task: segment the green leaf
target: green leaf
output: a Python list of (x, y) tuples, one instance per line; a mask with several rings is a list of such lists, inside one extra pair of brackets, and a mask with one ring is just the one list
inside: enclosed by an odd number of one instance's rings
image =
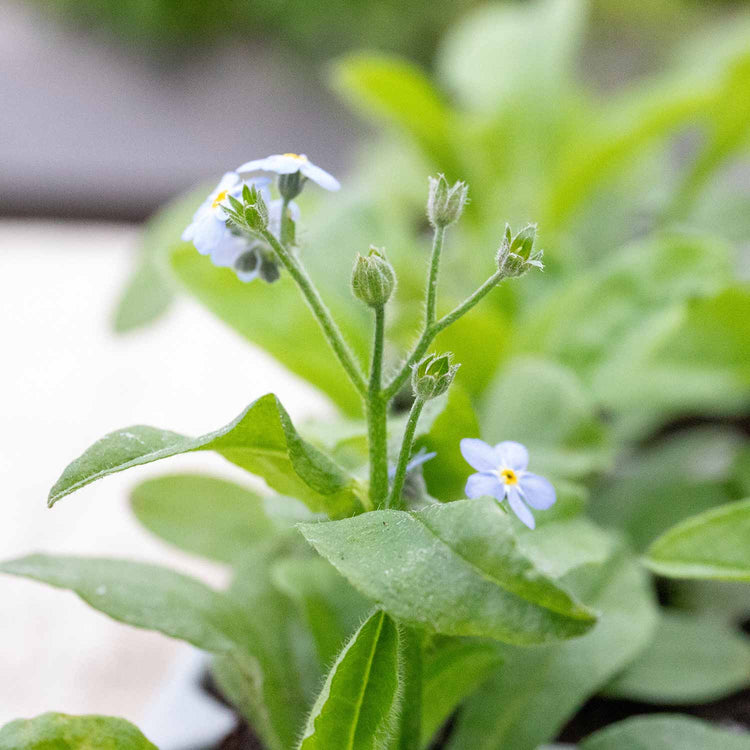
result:
[(140, 523), (159, 537), (184, 550), (212, 559), (231, 564), (246, 553), (253, 544), (274, 534), (275, 527), (263, 510), (263, 499), (256, 494), (234, 483), (221, 479), (195, 474), (175, 474), (148, 480), (138, 485), (131, 494), (131, 506)]
[(301, 439), (284, 408), (274, 395), (270, 394), (255, 401), (228, 425), (198, 438), (190, 438), (168, 431), (146, 426), (135, 426), (113, 432), (98, 441), (67, 467), (50, 492), (49, 501), (50, 507), (63, 497), (104, 476), (175, 455), (199, 450), (214, 450), (236, 465), (262, 477), (275, 491), (298, 498), (316, 512), (325, 512), (333, 517), (349, 515), (361, 509), (358, 482), (325, 455)]
[(593, 490), (590, 511), (595, 520), (605, 526), (619, 528), (626, 532), (637, 550), (642, 550), (662, 532), (684, 518), (732, 500), (728, 487), (732, 462), (742, 444), (742, 436), (725, 428), (701, 427), (679, 432), (621, 460), (621, 464), (608, 480)]
[(0, 728), (0, 750), (84, 750), (88, 748), (99, 750), (158, 750), (136, 727), (124, 719), (106, 716), (92, 715), (73, 716), (59, 713), (46, 713), (31, 719), (19, 719), (11, 722)]
[(541, 744), (554, 738), (565, 723), (584, 702), (626, 666), (650, 641), (656, 622), (656, 610), (649, 580), (639, 565), (627, 554), (620, 552), (605, 566), (580, 568), (569, 580), (586, 602), (600, 613), (596, 626), (584, 637), (538, 648), (498, 647), (504, 663), (491, 679), (465, 704), (447, 747), (451, 750), (498, 750), (534, 750)]
[(115, 311), (113, 325), (116, 332), (123, 333), (139, 328), (153, 322), (164, 314), (172, 304), (177, 288), (167, 263), (168, 254), (171, 249), (179, 245), (189, 246), (181, 240), (181, 233), (188, 225), (194, 212), (211, 189), (210, 185), (203, 185), (180, 196), (163, 207), (147, 222), (142, 238), (139, 262), (124, 290)]
[(739, 502), (727, 504), (692, 517), (674, 526), (657, 539), (647, 551), (645, 562), (650, 569), (661, 575), (678, 578), (704, 578), (722, 580), (750, 581), (750, 498)]
[[(342, 373), (339, 363), (332, 354), (316, 320), (303, 301), (295, 283), (285, 274), (274, 284), (241, 282), (230, 269), (215, 267), (191, 246), (179, 246), (171, 256), (172, 268), (180, 282), (205, 306), (249, 341), (263, 348), (294, 373), (307, 379), (322, 390), (348, 415), (361, 414), (361, 398)], [(354, 300), (326, 295), (326, 302), (356, 354), (364, 356), (369, 346), (365, 326), (361, 325), (360, 317), (350, 309)]]
[(308, 720), (299, 750), (378, 750), (384, 746), (393, 730), (399, 708), (400, 689), (399, 678), (399, 636), (395, 623), (383, 611), (376, 611), (360, 628), (342, 650), (328, 675)]
[(422, 715), (422, 730), (425, 743), (429, 743), (435, 734), (450, 717), (463, 700), (475, 692), (496, 669), (502, 660), (500, 653), (494, 645), (480, 640), (438, 637), (426, 650), (424, 657)]
[(521, 442), (528, 447), (531, 458), (530, 468), (539, 474), (570, 478), (583, 476), (606, 467), (610, 461), (610, 450), (604, 428), (597, 416), (595, 407), (589, 395), (575, 374), (564, 367), (549, 361), (526, 358), (512, 360), (501, 372), (483, 400), (482, 417), (482, 438), (492, 443), (508, 440)]
[(628, 668), (607, 689), (607, 695), (656, 704), (688, 704), (703, 703), (718, 699), (747, 685), (750, 681), (750, 640), (732, 627), (677, 611), (662, 610), (654, 640)]
[(720, 728), (698, 719), (682, 715), (671, 715), (666, 714), (644, 717), (634, 717), (607, 727), (588, 737), (581, 745), (581, 750), (676, 750), (750, 750), (750, 735), (744, 732)]
[(156, 630), (168, 636), (186, 641), (207, 651), (220, 652), (232, 649), (233, 612), (222, 595), (196, 580), (159, 566), (114, 559), (33, 554), (28, 556), (0, 563), (0, 572), (33, 579), (55, 587), (72, 590), (88, 604), (114, 619), (136, 627)]
[(434, 163), (452, 179), (459, 179), (450, 131), (452, 112), (424, 73), (412, 63), (402, 59), (380, 55), (358, 53), (344, 58), (336, 63), (332, 71), (332, 84), (338, 92), (369, 119), (375, 117), (404, 131), (414, 138)]
[(297, 604), (316, 643), (320, 665), (328, 665), (334, 660), (348, 637), (364, 619), (372, 606), (326, 561), (318, 557), (313, 559), (284, 558), (278, 561), (273, 567), (271, 574), (275, 586)]
[(351, 519), (298, 526), (305, 538), (357, 588), (399, 621), (447, 635), (478, 635), (521, 644), (541, 643), (580, 635), (590, 629), (595, 621), (593, 614), (540, 572), (521, 551), (509, 518), (492, 500), (476, 500), (434, 505), (418, 512), (388, 510), (370, 512)]
[(512, 97), (527, 97), (532, 92), (537, 107), (549, 107), (567, 91), (573, 61), (585, 22), (584, 3), (577, 0), (538, 0), (524, 5), (493, 4), (482, 6), (470, 14), (451, 30), (438, 57), (439, 71), (450, 87), (457, 92), (464, 104), (474, 109), (493, 112), (500, 110)]

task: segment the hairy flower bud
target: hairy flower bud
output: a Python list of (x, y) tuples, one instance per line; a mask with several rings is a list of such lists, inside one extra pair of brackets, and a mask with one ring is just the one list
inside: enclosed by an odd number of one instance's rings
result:
[(412, 386), (416, 397), (426, 400), (434, 398), (445, 393), (452, 383), (461, 364), (452, 364), (452, 353), (430, 354), (412, 368)]
[(507, 277), (518, 277), (524, 274), (532, 267), (543, 269), (542, 257), (543, 250), (534, 251), (534, 245), (536, 234), (536, 225), (530, 224), (513, 236), (510, 227), (506, 224), (505, 233), (496, 257), (499, 270)]
[(352, 294), (371, 307), (380, 307), (388, 301), (396, 285), (396, 276), (393, 268), (387, 259), (383, 250), (371, 246), (367, 256), (357, 255), (354, 266), (351, 279)]
[(427, 206), (427, 212), (428, 218), (433, 227), (445, 227), (457, 221), (462, 214), (467, 198), (468, 188), (467, 184), (458, 180), (453, 186), (449, 186), (444, 175), (439, 173), (438, 177), (429, 177), (429, 194)]

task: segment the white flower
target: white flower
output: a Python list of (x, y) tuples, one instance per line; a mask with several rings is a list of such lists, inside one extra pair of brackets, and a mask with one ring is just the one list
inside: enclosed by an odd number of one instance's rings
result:
[[(204, 255), (210, 255), (215, 263), (214, 254), (221, 258), (225, 258), (232, 255), (237, 239), (228, 229), (226, 225), (226, 215), (222, 206), (229, 196), (238, 197), (241, 192), (243, 184), (239, 175), (235, 172), (227, 172), (216, 187), (196, 211), (190, 224), (182, 234), (182, 241), (192, 242), (200, 253)], [(228, 265), (225, 261), (216, 265)]]
[(511, 441), (504, 441), (493, 447), (481, 440), (467, 438), (460, 441), (460, 449), (465, 460), (478, 472), (469, 476), (465, 489), (466, 497), (473, 499), (483, 496), (494, 497), (499, 503), (506, 499), (514, 513), (528, 527), (534, 530), (535, 524), (534, 518), (527, 505), (539, 510), (546, 510), (556, 502), (556, 493), (551, 483), (542, 477), (527, 471), (529, 456), (527, 449), (522, 444)]
[(300, 172), (303, 176), (329, 191), (337, 191), (340, 187), (340, 183), (326, 171), (310, 162), (305, 154), (284, 153), (272, 155), (265, 158), (247, 162), (238, 167), (236, 171), (242, 173), (247, 173), (259, 171), (276, 173), (282, 175)]

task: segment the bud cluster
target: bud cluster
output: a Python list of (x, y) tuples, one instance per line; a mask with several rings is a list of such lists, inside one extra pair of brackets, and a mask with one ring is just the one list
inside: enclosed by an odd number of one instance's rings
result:
[(458, 180), (453, 186), (449, 186), (444, 174), (439, 174), (438, 177), (429, 177), (429, 194), (427, 206), (427, 216), (432, 226), (436, 228), (444, 228), (455, 222), (460, 218), (467, 200), (468, 184)]
[(373, 308), (380, 307), (388, 301), (392, 294), (396, 284), (396, 276), (393, 268), (387, 259), (384, 250), (371, 246), (368, 255), (364, 256), (357, 254), (351, 278), (351, 286), (353, 294), (364, 303)]
[(244, 184), (242, 191), (242, 202), (229, 194), (228, 199), (230, 206), (222, 206), (227, 216), (228, 227), (253, 232), (259, 232), (267, 228), (269, 219), (268, 208), (261, 194), (254, 185)]
[(512, 237), (510, 226), (506, 224), (505, 233), (496, 257), (498, 267), (505, 277), (518, 277), (524, 274), (532, 267), (543, 269), (542, 259), (543, 255), (543, 250), (533, 251), (536, 234), (536, 224), (529, 225)]
[(446, 392), (452, 383), (461, 364), (452, 364), (453, 353), (430, 354), (412, 368), (412, 385), (415, 396), (424, 400), (435, 398)]

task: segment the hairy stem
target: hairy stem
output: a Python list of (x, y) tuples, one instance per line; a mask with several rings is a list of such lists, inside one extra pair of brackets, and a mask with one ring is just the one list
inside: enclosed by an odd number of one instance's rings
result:
[(398, 392), (410, 375), (412, 367), (419, 362), (426, 353), (434, 339), (438, 334), (465, 314), (483, 299), (503, 278), (503, 272), (498, 270), (490, 277), (469, 297), (452, 311), (433, 323), (430, 327), (425, 329), (412, 352), (397, 374), (383, 391), (386, 401), (390, 401)]
[(429, 330), (434, 323), (436, 318), (437, 289), (440, 261), (445, 233), (445, 227), (436, 227), (434, 234), (433, 243), (427, 287), (426, 302), (425, 330)]
[(403, 438), (396, 468), (396, 472), (386, 506), (388, 508), (403, 509), (402, 492), (406, 476), (407, 466), (411, 454), (416, 427), (425, 402), (423, 398), (417, 397), (411, 408)]
[(265, 229), (260, 233), (272, 248), (284, 267), (297, 284), (323, 331), (333, 351), (355, 387), (364, 399), (367, 395), (367, 385), (359, 367), (338, 326), (333, 319), (315, 286), (302, 265), (271, 232)]
[(370, 471), (370, 498), (372, 506), (377, 508), (385, 501), (388, 489), (387, 442), (387, 401), (382, 397), (381, 386), (385, 325), (385, 309), (382, 305), (375, 308), (375, 328), (369, 385), (367, 400), (367, 413)]

